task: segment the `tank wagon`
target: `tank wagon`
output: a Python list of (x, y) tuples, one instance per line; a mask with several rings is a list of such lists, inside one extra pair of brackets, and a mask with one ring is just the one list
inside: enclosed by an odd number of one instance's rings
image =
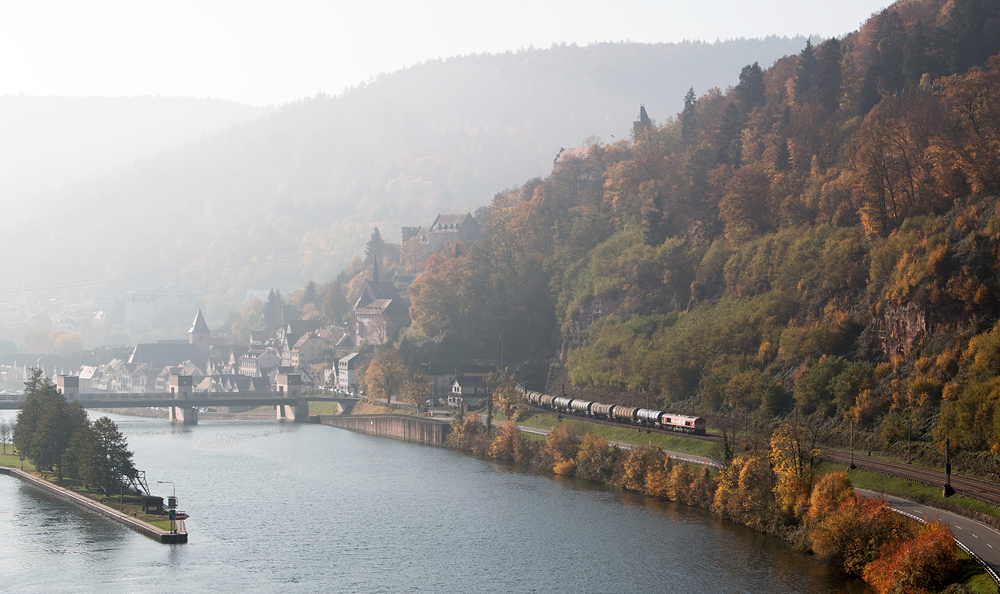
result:
[(530, 390), (523, 390), (523, 397), (529, 405), (558, 412), (603, 419), (627, 424), (664, 429), (700, 435), (705, 434), (705, 418), (673, 414), (657, 410), (608, 404), (564, 397), (558, 397)]

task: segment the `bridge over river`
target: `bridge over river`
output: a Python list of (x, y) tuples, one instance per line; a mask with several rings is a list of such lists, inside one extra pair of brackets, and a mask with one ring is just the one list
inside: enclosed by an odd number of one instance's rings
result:
[[(301, 377), (296, 374), (278, 374), (275, 391), (257, 391), (236, 393), (220, 392), (194, 392), (192, 376), (171, 375), (169, 392), (135, 393), (79, 393), (79, 378), (71, 376), (58, 376), (57, 389), (70, 402), (77, 402), (84, 408), (168, 408), (169, 421), (187, 424), (197, 424), (199, 408), (231, 406), (276, 406), (276, 419), (281, 420), (308, 422), (308, 402), (339, 402), (342, 406), (357, 402), (358, 398), (302, 393)], [(0, 394), (0, 410), (14, 410), (21, 408), (24, 398), (23, 394)]]

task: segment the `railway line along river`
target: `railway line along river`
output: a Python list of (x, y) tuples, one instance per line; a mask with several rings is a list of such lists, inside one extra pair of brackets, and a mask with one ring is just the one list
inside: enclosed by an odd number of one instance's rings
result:
[(783, 543), (717, 519), (703, 511), (508, 467), (447, 450), (366, 436), (319, 425), (239, 421), (204, 422), (194, 427), (178, 427), (159, 420), (114, 416), (156, 494), (170, 495), (170, 487), (154, 481), (173, 481), (191, 536), (187, 545), (161, 545), (119, 525), (54, 498), (11, 477), (0, 476), (0, 590), (15, 592), (281, 592), (690, 592), (849, 593), (866, 591), (862, 582), (850, 580)]

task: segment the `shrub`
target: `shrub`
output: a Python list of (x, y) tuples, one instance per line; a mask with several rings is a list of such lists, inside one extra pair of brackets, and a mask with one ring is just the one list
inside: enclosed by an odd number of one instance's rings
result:
[(864, 579), (872, 585), (879, 594), (901, 593), (918, 594), (936, 592), (951, 581), (959, 566), (953, 535), (948, 527), (936, 522), (934, 524), (924, 527), (916, 537), (901, 544), (892, 555), (884, 555), (866, 566), (863, 573)]
[(520, 431), (515, 423), (511, 422), (506, 424), (498, 431), (497, 431), (490, 444), (489, 451), (489, 455), (494, 458), (500, 460), (516, 462), (524, 462), (528, 456), (526, 450)]
[(861, 575), (866, 565), (889, 551), (893, 551), (912, 536), (911, 530), (902, 518), (893, 512), (883, 499), (867, 499), (854, 493), (816, 527), (811, 536), (812, 550), (821, 558), (835, 565), (841, 566), (850, 574)]
[(597, 482), (610, 483), (614, 474), (615, 466), (620, 450), (609, 445), (608, 439), (593, 433), (586, 433), (578, 451), (576, 475), (581, 478)]

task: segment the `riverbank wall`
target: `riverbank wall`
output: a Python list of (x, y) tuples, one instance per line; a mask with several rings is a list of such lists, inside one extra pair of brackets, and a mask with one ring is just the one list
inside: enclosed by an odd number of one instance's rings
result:
[(331, 426), (376, 436), (390, 438), (424, 444), (443, 446), (451, 427), (448, 421), (402, 415), (360, 415), (354, 416), (332, 415), (323, 415), (318, 418), (320, 423)]
[(60, 498), (110, 518), (143, 535), (165, 544), (179, 544), (188, 542), (188, 536), (183, 521), (177, 521), (178, 529), (176, 533), (162, 530), (154, 526), (127, 515), (119, 511), (26, 472), (12, 468), (0, 467), (0, 474), (14, 477), (47, 491)]

